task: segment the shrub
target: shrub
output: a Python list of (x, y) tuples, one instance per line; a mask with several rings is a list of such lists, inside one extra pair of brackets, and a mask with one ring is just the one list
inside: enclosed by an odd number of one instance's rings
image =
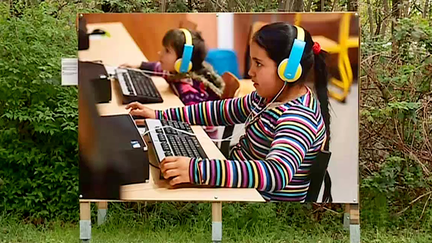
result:
[[(428, 20), (417, 16), (399, 19), (393, 34), (399, 46), (385, 45), (392, 37), (379, 36), (376, 40), (365, 36), (363, 50), (363, 63), (362, 67), (364, 75), (361, 85), (361, 102), (360, 137), (361, 183), (362, 201), (367, 200), (372, 205), (386, 205), (378, 209), (367, 205), (363, 217), (378, 226), (408, 226), (414, 229), (430, 225), (430, 220), (428, 216), (432, 211), (428, 205), (432, 191), (432, 148), (431, 144), (432, 130), (432, 111), (431, 107), (432, 97), (432, 27)], [(394, 219), (398, 221), (389, 220), (391, 223), (378, 224), (379, 219), (384, 220)]]
[(61, 57), (76, 57), (77, 43), (75, 24), (76, 10), (74, 6), (65, 6), (59, 11), (57, 4), (42, 2), (39, 6), (25, 8), (16, 16), (9, 13), (6, 3), (0, 3), (0, 41), (2, 48), (0, 55), (0, 194), (0, 212), (19, 214), (25, 217), (40, 218), (54, 217), (67, 218), (76, 218), (78, 214), (78, 157), (77, 128), (78, 119), (77, 94), (77, 87), (61, 87)]

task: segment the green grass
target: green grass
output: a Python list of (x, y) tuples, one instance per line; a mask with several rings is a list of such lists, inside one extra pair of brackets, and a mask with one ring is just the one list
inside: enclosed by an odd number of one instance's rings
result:
[[(223, 205), (223, 242), (312, 242), (316, 243), (337, 242), (349, 242), (349, 232), (343, 229), (342, 219), (343, 215), (342, 209), (335, 209), (335, 212), (327, 211), (319, 214), (319, 219), (313, 214), (310, 205), (300, 204), (251, 204), (234, 203)], [(128, 204), (110, 203), (106, 224), (97, 227), (96, 211), (93, 205), (92, 216), (92, 242), (116, 243), (127, 242), (211, 242), (211, 212), (209, 204), (180, 203), (154, 203), (146, 205), (135, 203)], [(79, 223), (64, 223), (58, 220), (54, 220), (42, 225), (37, 226), (18, 220), (17, 216), (0, 216), (0, 243), (9, 242), (78, 242), (79, 236)], [(368, 223), (367, 216), (362, 222), (362, 242), (390, 242), (421, 242), (428, 243), (432, 242), (431, 230), (428, 226), (417, 229), (410, 227), (401, 227), (395, 224), (391, 227), (374, 226)], [(367, 210), (363, 215), (368, 215)]]
[[(199, 225), (193, 227), (177, 226), (174, 225), (170, 227), (156, 231), (151, 230), (148, 224), (141, 224), (129, 221), (119, 225), (108, 222), (105, 225), (99, 226), (94, 225), (92, 229), (92, 238), (91, 242), (100, 243), (134, 242), (211, 242), (211, 230), (208, 229), (202, 230)], [(0, 242), (54, 242), (58, 243), (65, 242), (78, 242), (79, 234), (79, 226), (76, 224), (64, 224), (57, 222), (53, 222), (48, 225), (43, 227), (20, 223), (15, 220), (3, 218), (0, 224)], [(277, 233), (274, 231), (268, 234), (243, 234), (240, 232), (234, 235), (227, 234), (229, 230), (225, 225), (223, 239), (224, 242), (317, 242), (325, 243), (330, 242), (349, 242), (349, 232), (344, 231), (337, 235), (329, 234), (318, 229), (315, 231), (305, 231), (289, 226)], [(392, 232), (382, 229), (380, 230), (362, 230), (362, 242), (384, 242), (382, 243), (411, 242), (427, 243), (432, 242), (432, 236), (428, 234), (405, 229), (397, 232)]]

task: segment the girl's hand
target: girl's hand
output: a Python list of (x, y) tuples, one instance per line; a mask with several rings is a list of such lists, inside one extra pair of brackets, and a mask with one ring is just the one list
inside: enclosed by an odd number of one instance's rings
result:
[(141, 65), (141, 63), (137, 64), (123, 63), (125, 64), (120, 65), (119, 68), (130, 68), (139, 69), (139, 68)]
[(175, 157), (171, 156), (169, 157), (165, 157), (161, 162), (160, 168), (163, 175), (165, 179), (170, 179), (170, 185), (173, 186), (183, 183), (190, 183), (189, 170), (190, 162), (191, 158), (185, 157)]
[(133, 102), (129, 104), (128, 104), (125, 109), (132, 109), (128, 112), (133, 116), (140, 116), (146, 118), (155, 119), (156, 117), (155, 110), (149, 108), (143, 105), (138, 102)]

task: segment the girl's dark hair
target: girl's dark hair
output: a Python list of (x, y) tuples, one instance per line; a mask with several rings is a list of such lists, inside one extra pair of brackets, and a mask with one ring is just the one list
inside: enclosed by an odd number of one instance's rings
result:
[[(203, 62), (207, 54), (205, 43), (200, 33), (200, 32), (189, 30), (192, 36), (192, 43), (194, 47), (191, 59), (193, 66), (191, 71), (197, 71), (203, 68)], [(185, 41), (185, 35), (181, 30), (177, 29), (170, 29), (165, 35), (162, 42), (164, 47), (168, 47), (168, 46), (172, 47), (175, 51), (178, 58), (182, 57)]]
[[(305, 34), (305, 39), (306, 45), (300, 62), (302, 67), (302, 73), (299, 80), (293, 83), (288, 83), (288, 87), (304, 83), (309, 75), (311, 69), (313, 68), (315, 77), (314, 84), (315, 88), (320, 104), (321, 112), (323, 116), (327, 132), (327, 145), (325, 149), (328, 150), (328, 143), (330, 136), (330, 115), (328, 107), (329, 103), (327, 86), (328, 84), (328, 74), (325, 59), (327, 54), (325, 51), (321, 50), (319, 54), (314, 54), (312, 47), (314, 43), (310, 34), (308, 31), (304, 30)], [(297, 36), (297, 29), (293, 26), (289, 24), (281, 22), (276, 22), (264, 26), (254, 34), (252, 40), (261, 47), (266, 50), (268, 56), (278, 65), (283, 60), (289, 56), (294, 40)]]

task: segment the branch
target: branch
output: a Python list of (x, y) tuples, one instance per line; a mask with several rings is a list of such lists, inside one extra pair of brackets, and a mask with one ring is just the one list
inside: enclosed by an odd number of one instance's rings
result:
[(382, 96), (381, 96), (386, 103), (390, 102), (389, 101), (389, 92), (387, 88), (383, 86), (383, 85), (373, 78), (371, 77), (369, 72), (364, 68), (363, 69), (366, 73), (368, 77), (370, 77), (375, 84), (381, 92)]
[[(63, 2), (58, 8), (58, 9), (50, 14), (52, 16), (55, 18), (57, 18), (59, 13), (64, 7), (68, 5), (68, 2)], [(76, 4), (82, 1), (79, 0), (77, 1), (76, 1), (72, 4)]]
[[(420, 5), (419, 7), (416, 3), (413, 3), (414, 6), (413, 9), (417, 9), (423, 16), (423, 10), (420, 9)], [(409, 16), (410, 17), (412, 17), (414, 11), (410, 11)]]
[(420, 165), (424, 173), (428, 176), (431, 174), (429, 170), (420, 160), (420, 158), (428, 162), (432, 162), (432, 158), (430, 156), (416, 155), (414, 151), (417, 151), (412, 149), (405, 145), (405, 143), (396, 141), (393, 139), (387, 136), (383, 136), (386, 137), (396, 145), (397, 148), (401, 150), (401, 152), (403, 152), (407, 154)]
[(336, 4), (339, 0), (333, 0), (332, 9), (331, 7), (331, 12), (333, 12), (335, 8)]
[(216, 6), (220, 6), (218, 7), (223, 11), (227, 11), (227, 10), (224, 6), (220, 5), (219, 1), (217, 0), (211, 0), (212, 3), (218, 5)]
[(342, 213), (339, 213), (333, 210), (326, 207), (322, 204), (320, 204), (313, 202), (314, 205), (319, 207), (311, 213), (313, 213), (317, 212), (319, 210), (324, 209), (331, 212), (339, 215), (340, 214)]
[[(425, 126), (425, 124), (426, 122), (422, 122), (422, 129), (424, 134), (424, 138), (426, 146), (431, 154), (432, 154), (432, 146), (430, 142), (427, 130)], [(429, 100), (425, 106), (424, 104), (424, 113), (423, 117), (425, 121), (427, 121), (427, 108), (429, 104), (430, 101)]]
[(430, 195), (432, 194), (432, 191), (430, 191), (418, 197), (408, 204), (410, 205), (408, 206), (401, 211), (396, 214), (399, 215), (400, 215), (407, 210), (416, 202), (425, 196)]
[[(381, 55), (387, 52), (388, 51), (384, 51), (382, 52), (376, 53), (370, 56), (369, 56), (365, 59), (361, 61), (361, 65), (365, 64), (367, 60), (368, 62), (369, 60), (374, 58), (376, 56)], [(387, 57), (385, 56), (380, 56), (383, 57)], [(386, 58), (390, 58), (392, 57), (388, 57)]]
[(240, 8), (241, 7), (243, 12), (247, 11), (246, 10), (245, 6), (239, 1), (241, 0), (234, 0), (236, 1), (239, 6), (240, 4)]
[(423, 216), (427, 205), (429, 200), (430, 200), (430, 199), (432, 195), (432, 194), (430, 195), (429, 195), (428, 199), (427, 199), (422, 211), (420, 218), (420, 220)]
[(310, 12), (313, 0), (308, 0), (306, 8), (306, 12)]

